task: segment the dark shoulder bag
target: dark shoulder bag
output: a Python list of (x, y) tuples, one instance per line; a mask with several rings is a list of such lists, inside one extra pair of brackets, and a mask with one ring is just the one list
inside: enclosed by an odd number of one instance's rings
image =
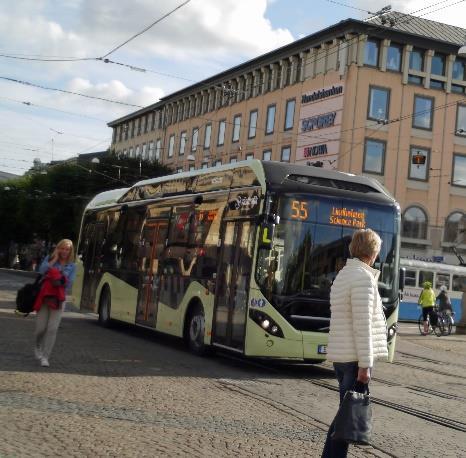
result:
[(38, 294), (39, 294), (42, 284), (42, 275), (38, 275), (33, 283), (29, 283), (20, 288), (17, 292), (16, 301), (16, 311), (26, 316), (33, 311), (34, 304)]
[(355, 388), (346, 392), (335, 418), (334, 431), (332, 438), (336, 440), (341, 440), (348, 443), (366, 445), (370, 444), (372, 429), (372, 410), (370, 400), (369, 388), (367, 383), (359, 393)]

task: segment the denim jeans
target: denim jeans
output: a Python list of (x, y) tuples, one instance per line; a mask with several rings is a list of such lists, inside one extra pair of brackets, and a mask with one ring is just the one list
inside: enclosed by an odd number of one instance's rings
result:
[[(357, 379), (358, 371), (358, 362), (348, 362), (346, 363), (334, 363), (335, 372), (339, 385), (340, 405), (344, 397), (345, 393), (353, 388)], [(348, 442), (337, 440), (333, 440), (331, 436), (334, 430), (334, 424), (335, 420), (333, 420), (328, 431), (326, 440), (322, 454), (322, 458), (343, 458), (347, 456), (348, 448)]]

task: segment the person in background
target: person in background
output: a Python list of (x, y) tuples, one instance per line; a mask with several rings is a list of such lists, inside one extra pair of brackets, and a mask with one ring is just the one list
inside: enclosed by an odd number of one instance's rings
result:
[(423, 290), (422, 290), (418, 300), (418, 304), (422, 306), (423, 319), (423, 323), (424, 331), (422, 335), (427, 335), (429, 328), (428, 319), (429, 315), (432, 321), (434, 315), (433, 312), (434, 306), (436, 302), (436, 297), (434, 292), (432, 288), (432, 283), (426, 280), (423, 284)]
[[(331, 311), (330, 328), (327, 352), (327, 359), (333, 363), (339, 386), (340, 405), (346, 392), (352, 389), (368, 384), (371, 377), (371, 372), (375, 359), (388, 359), (386, 322), (382, 307), (382, 303), (378, 290), (378, 279), (380, 272), (372, 267), (379, 253), (381, 246), (381, 239), (377, 233), (370, 229), (362, 229), (356, 231), (353, 235), (349, 248), (352, 258), (348, 259), (345, 266), (338, 272), (330, 291), (330, 305)], [(348, 452), (348, 443), (332, 439), (335, 419), (330, 426), (323, 451), (322, 458), (335, 458), (346, 457)]]
[[(55, 341), (58, 328), (61, 320), (62, 312), (64, 310), (66, 302), (65, 301), (56, 308), (51, 304), (44, 303), (40, 304), (37, 313), (35, 333), (35, 345), (34, 352), (35, 356), (40, 362), (43, 367), (49, 367), (49, 360)], [(39, 274), (46, 275), (49, 270), (56, 269), (65, 277), (65, 292), (69, 295), (76, 273), (76, 267), (74, 261), (74, 250), (72, 241), (68, 239), (62, 239), (56, 246), (52, 254), (45, 257), (39, 268)]]
[(440, 288), (440, 293), (437, 295), (436, 300), (438, 303), (439, 307), (439, 311), (445, 313), (449, 315), (452, 315), (453, 313), (451, 301), (447, 291), (447, 287), (443, 284)]

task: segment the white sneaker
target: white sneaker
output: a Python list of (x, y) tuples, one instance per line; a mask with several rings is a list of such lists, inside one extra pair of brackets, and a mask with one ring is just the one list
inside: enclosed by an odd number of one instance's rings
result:
[(40, 362), (41, 366), (44, 367), (49, 367), (49, 363), (47, 358), (43, 357), (41, 357)]
[(42, 358), (42, 354), (41, 350), (37, 347), (34, 348), (34, 353), (35, 357), (37, 360), (41, 360)]

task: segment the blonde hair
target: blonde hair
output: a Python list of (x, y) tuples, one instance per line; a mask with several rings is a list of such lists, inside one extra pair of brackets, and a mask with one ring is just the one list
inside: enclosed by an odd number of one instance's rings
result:
[(349, 248), (350, 252), (352, 256), (360, 259), (363, 258), (371, 258), (375, 255), (379, 253), (381, 247), (382, 241), (380, 237), (376, 232), (371, 229), (361, 229), (354, 232)]
[(65, 245), (69, 245), (71, 248), (70, 253), (68, 257), (67, 262), (72, 262), (74, 259), (74, 247), (73, 242), (69, 239), (61, 239), (57, 244), (52, 254), (51, 258), (55, 256), (58, 256), (58, 249)]

